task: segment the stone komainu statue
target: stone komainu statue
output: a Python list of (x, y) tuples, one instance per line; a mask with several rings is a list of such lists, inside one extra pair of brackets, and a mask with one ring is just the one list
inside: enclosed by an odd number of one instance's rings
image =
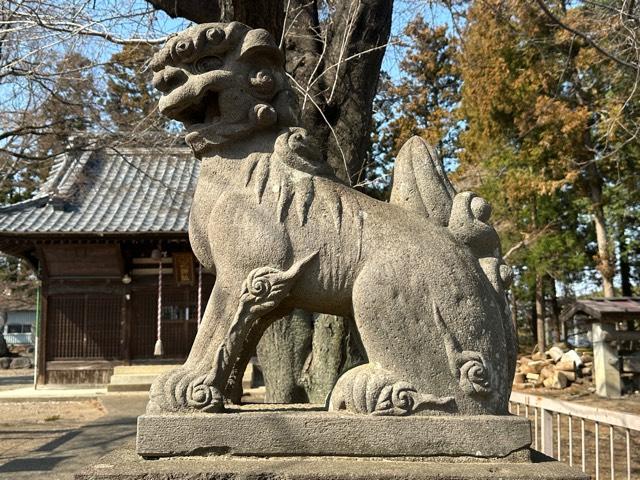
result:
[(283, 68), (283, 56), (268, 32), (237, 23), (197, 25), (172, 38), (153, 60), (153, 84), (161, 91), (160, 110), (165, 115), (186, 124), (187, 141), (202, 164), (191, 213), (189, 233), (193, 250), (201, 263), (215, 272), (217, 280), (191, 353), (183, 366), (159, 378), (152, 387), (149, 413), (189, 411), (218, 412), (224, 410), (224, 403), (266, 326), (296, 308), (353, 318), (370, 362), (349, 370), (339, 379), (328, 399), (328, 409), (375, 415), (437, 414), (506, 414), (515, 363), (516, 341), (505, 296), (511, 272), (501, 259), (499, 240), (495, 230), (487, 223), (492, 209), (483, 199), (469, 192), (456, 193), (435, 154), (418, 136), (406, 142), (397, 159), (390, 203), (379, 202), (343, 184), (323, 164), (319, 149), (305, 130), (299, 128), (296, 99)]

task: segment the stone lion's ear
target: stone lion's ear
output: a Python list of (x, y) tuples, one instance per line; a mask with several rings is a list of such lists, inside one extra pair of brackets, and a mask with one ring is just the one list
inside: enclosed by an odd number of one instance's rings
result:
[(256, 55), (266, 56), (279, 66), (284, 63), (284, 58), (281, 51), (277, 46), (272, 36), (267, 30), (261, 29), (254, 29), (247, 32), (242, 43), (240, 53), (240, 59), (245, 60)]

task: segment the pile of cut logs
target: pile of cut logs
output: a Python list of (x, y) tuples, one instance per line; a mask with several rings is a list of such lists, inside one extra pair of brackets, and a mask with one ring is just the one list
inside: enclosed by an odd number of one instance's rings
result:
[(537, 388), (542, 387), (556, 389), (563, 389), (574, 383), (583, 383), (591, 381), (593, 365), (593, 357), (585, 352), (581, 354), (573, 350), (566, 349), (561, 346), (555, 346), (543, 353), (536, 353), (530, 356), (521, 356), (518, 360), (513, 384), (521, 388)]

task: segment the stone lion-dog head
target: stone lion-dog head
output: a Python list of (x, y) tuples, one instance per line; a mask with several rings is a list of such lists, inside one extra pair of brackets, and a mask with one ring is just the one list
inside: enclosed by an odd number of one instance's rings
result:
[(287, 80), (284, 68), (284, 57), (268, 32), (262, 29), (252, 29), (237, 22), (227, 24), (215, 23), (196, 25), (171, 38), (152, 60), (153, 84), (163, 94), (158, 104), (161, 114), (183, 123), (187, 129), (186, 141), (198, 156), (215, 147), (241, 138), (252, 132), (270, 127), (284, 127), (298, 125), (296, 98)]

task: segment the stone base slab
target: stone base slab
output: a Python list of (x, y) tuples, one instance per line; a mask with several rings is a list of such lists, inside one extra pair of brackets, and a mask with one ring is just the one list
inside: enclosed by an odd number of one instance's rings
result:
[(358, 415), (314, 410), (301, 406), (288, 406), (278, 411), (266, 409), (258, 410), (253, 407), (240, 407), (236, 411), (214, 414), (186, 414), (144, 415), (138, 418), (137, 453), (146, 458), (226, 454), (237, 456), (338, 456), (361, 457), (457, 457), (457, 461), (485, 459), (500, 459), (511, 462), (529, 462), (529, 447), (531, 443), (531, 429), (529, 420), (515, 416), (417, 416), (399, 417)]
[(534, 452), (533, 463), (443, 463), (400, 461), (384, 459), (373, 459), (298, 457), (259, 458), (222, 456), (210, 457), (184, 457), (143, 460), (131, 448), (117, 451), (103, 458), (96, 464), (75, 475), (75, 480), (437, 480), (589, 480), (589, 476), (564, 464)]

